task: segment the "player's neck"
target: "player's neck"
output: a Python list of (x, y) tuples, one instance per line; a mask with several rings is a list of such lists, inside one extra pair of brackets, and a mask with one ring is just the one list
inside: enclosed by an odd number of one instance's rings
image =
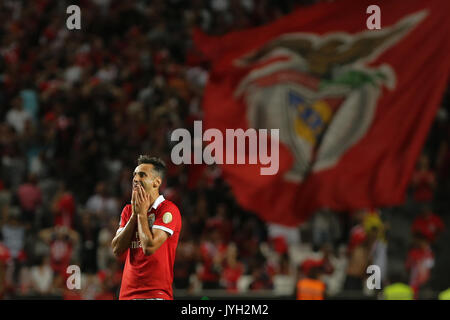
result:
[(156, 192), (152, 192), (149, 194), (150, 198), (151, 205), (152, 207), (154, 203), (159, 196), (160, 195), (158, 191), (154, 191)]

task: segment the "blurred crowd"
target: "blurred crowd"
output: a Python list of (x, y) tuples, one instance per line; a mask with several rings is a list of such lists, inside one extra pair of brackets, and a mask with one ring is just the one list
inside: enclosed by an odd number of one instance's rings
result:
[[(174, 270), (174, 288), (193, 294), (199, 290), (223, 289), (230, 293), (240, 292), (244, 276), (249, 279), (247, 289), (254, 292), (274, 289), (275, 276), (289, 276), (300, 281), (307, 278), (322, 279), (322, 275), (332, 276), (336, 268), (333, 262), (340, 257), (348, 262), (340, 289), (362, 291), (368, 263), (387, 266), (389, 229), (380, 210), (368, 208), (349, 214), (320, 210), (308, 224), (307, 228), (276, 232), (278, 226), (266, 225), (254, 215), (239, 207), (216, 166), (174, 166), (170, 160), (170, 132), (179, 127), (192, 128), (193, 121), (202, 119), (202, 90), (208, 78), (208, 66), (192, 45), (190, 38), (191, 27), (198, 26), (210, 34), (218, 34), (267, 23), (301, 6), (319, 1), (269, 0), (165, 0), (145, 1), (93, 0), (89, 1), (3, 0), (0, 6), (0, 298), (117, 299), (124, 259), (115, 259), (109, 245), (118, 228), (121, 209), (131, 200), (131, 179), (138, 155), (149, 153), (162, 158), (168, 165), (168, 178), (162, 189), (164, 196), (177, 204), (182, 214), (183, 224)], [(446, 226), (432, 208), (436, 202), (445, 202), (449, 189), (450, 162), (448, 100), (444, 100), (411, 182), (411, 201), (421, 209), (411, 229), (411, 248), (405, 262), (405, 281), (416, 292), (428, 281), (433, 265), (433, 243)], [(77, 3), (82, 9), (82, 31), (69, 31), (65, 26), (66, 6)], [(82, 273), (81, 290), (68, 290), (66, 283), (70, 276), (67, 272), (68, 265), (78, 265)], [(317, 258), (295, 259), (290, 248), (297, 243), (307, 243)], [(382, 276), (389, 283), (389, 275)]]

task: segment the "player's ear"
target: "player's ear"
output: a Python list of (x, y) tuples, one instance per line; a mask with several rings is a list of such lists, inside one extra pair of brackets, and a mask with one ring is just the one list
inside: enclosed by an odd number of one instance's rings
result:
[(153, 183), (153, 187), (157, 189), (159, 188), (162, 182), (162, 179), (160, 177), (156, 177), (158, 178), (154, 179)]

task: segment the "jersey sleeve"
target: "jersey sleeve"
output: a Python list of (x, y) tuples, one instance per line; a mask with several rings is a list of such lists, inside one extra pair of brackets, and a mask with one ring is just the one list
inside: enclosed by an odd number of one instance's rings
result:
[(131, 215), (131, 205), (126, 205), (123, 209), (121, 214), (119, 226), (118, 232), (122, 229), (124, 228), (128, 221)]
[(167, 232), (171, 237), (175, 232), (179, 232), (181, 228), (181, 218), (180, 213), (177, 207), (173, 204), (169, 203), (170, 204), (165, 204), (158, 208), (157, 213), (155, 217), (155, 221), (152, 228), (162, 230)]

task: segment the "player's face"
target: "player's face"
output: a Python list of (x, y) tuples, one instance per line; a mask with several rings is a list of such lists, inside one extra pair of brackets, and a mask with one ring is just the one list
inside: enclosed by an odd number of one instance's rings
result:
[(153, 172), (153, 165), (151, 164), (141, 164), (135, 168), (135, 170), (133, 174), (133, 188), (138, 184), (139, 184), (143, 187), (145, 191), (150, 192), (152, 188), (154, 177), (155, 179)]

